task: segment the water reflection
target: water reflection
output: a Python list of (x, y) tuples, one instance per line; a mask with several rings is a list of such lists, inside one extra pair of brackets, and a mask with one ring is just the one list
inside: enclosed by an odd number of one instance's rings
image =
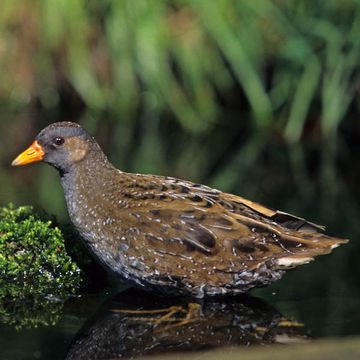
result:
[(218, 301), (193, 302), (195, 300), (163, 299), (133, 290), (118, 295), (103, 305), (94, 317), (88, 320), (73, 341), (68, 351), (66, 359), (77, 359), (124, 358), (173, 352), (203, 350), (224, 346), (248, 346), (265, 344), (301, 342), (306, 341), (303, 326), (297, 322), (286, 319), (276, 310), (261, 300), (248, 296), (244, 296)]
[[(13, 288), (13, 292), (9, 294), (7, 286), (0, 288), (0, 324), (5, 324), (13, 327), (18, 330), (23, 329), (29, 329), (36, 328), (40, 326), (44, 326), (55, 325), (60, 319), (63, 309), (64, 304), (62, 298), (40, 296), (39, 294), (26, 294), (22, 295), (17, 292), (22, 290), (15, 286)], [(6, 293), (8, 296), (2, 296)]]

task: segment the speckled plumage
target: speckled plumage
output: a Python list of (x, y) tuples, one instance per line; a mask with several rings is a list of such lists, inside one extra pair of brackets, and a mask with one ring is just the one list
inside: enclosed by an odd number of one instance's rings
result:
[[(347, 241), (330, 237), (318, 232), (321, 227), (291, 215), (270, 209), (237, 196), (219, 191), (206, 186), (169, 177), (125, 173), (112, 166), (94, 139), (76, 124), (67, 122), (53, 124), (43, 130), (36, 139), (45, 151), (44, 160), (59, 169), (70, 218), (93, 254), (112, 273), (142, 288), (159, 291), (166, 294), (186, 294), (198, 297), (244, 292), (256, 286), (263, 286), (281, 278), (285, 270), (311, 261), (314, 256), (328, 253), (336, 246)], [(53, 136), (64, 136), (65, 142), (61, 149), (50, 144)]]

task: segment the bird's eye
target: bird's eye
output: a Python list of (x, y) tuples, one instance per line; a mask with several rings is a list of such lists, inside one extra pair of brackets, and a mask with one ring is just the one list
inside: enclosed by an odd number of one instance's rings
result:
[(60, 137), (56, 137), (53, 139), (53, 143), (58, 146), (60, 146), (64, 144), (65, 140), (64, 138)]

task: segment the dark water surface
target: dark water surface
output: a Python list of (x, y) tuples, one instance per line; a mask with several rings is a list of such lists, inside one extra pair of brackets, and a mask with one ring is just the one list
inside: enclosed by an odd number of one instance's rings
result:
[[(183, 320), (193, 300), (177, 299), (161, 299), (131, 290), (127, 290), (105, 300), (100, 296), (85, 296), (68, 300), (56, 325), (18, 330), (8, 325), (0, 325), (1, 340), (0, 338), (1, 359), (88, 359), (105, 359), (196, 350), (205, 350), (222, 346), (251, 346), (269, 344), (291, 344), (306, 343), (322, 337), (360, 334), (360, 316), (357, 311), (360, 301), (350, 297), (313, 297), (289, 299), (282, 295), (268, 293), (269, 302), (256, 297), (242, 296), (221, 301), (208, 301), (199, 304), (202, 310), (189, 323)], [(166, 315), (170, 306), (178, 306), (178, 311), (173, 315), (174, 322), (164, 320), (159, 322), (160, 317)], [(156, 309), (164, 309), (162, 313), (150, 313)], [(141, 310), (139, 314), (131, 312), (135, 310)]]

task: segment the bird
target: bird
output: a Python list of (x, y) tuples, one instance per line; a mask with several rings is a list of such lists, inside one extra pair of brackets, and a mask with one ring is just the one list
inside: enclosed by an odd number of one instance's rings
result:
[(326, 254), (349, 240), (328, 236), (323, 233), (324, 227), (282, 211), (275, 210), (237, 195), (228, 193), (200, 184), (167, 176), (129, 173), (120, 170), (112, 165), (94, 138), (79, 124), (65, 121), (53, 123), (41, 130), (31, 145), (12, 162), (13, 167), (41, 161), (56, 168), (59, 172), (70, 219), (91, 253), (106, 270), (124, 282), (136, 287), (159, 294), (173, 296), (181, 295), (199, 298), (237, 294), (246, 292), (255, 287), (266, 286), (280, 279), (286, 271), (310, 262), (318, 255)]

